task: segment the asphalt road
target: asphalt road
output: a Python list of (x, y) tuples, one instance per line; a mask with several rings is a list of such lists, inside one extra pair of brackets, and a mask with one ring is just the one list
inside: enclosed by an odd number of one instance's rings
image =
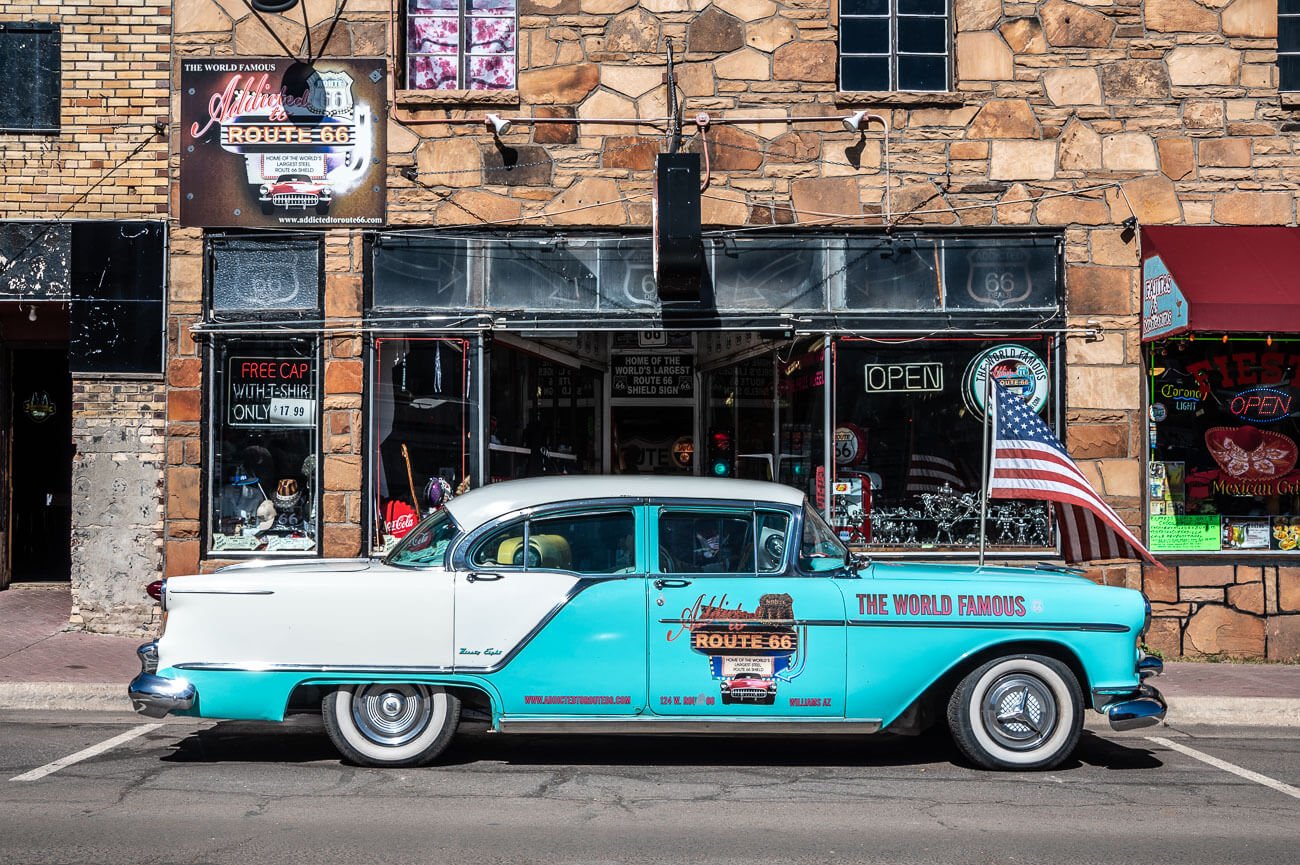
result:
[[(1073, 762), (1048, 773), (989, 773), (966, 768), (944, 738), (714, 739), (513, 737), (463, 733), (439, 766), (418, 770), (365, 770), (341, 763), (314, 718), (284, 725), (170, 719), (152, 728), (139, 716), (80, 714), (0, 713), (0, 863), (49, 863), (457, 863), (821, 863), (1293, 863), (1300, 843), (1300, 729), (1158, 727), (1126, 734), (1086, 732)], [(137, 735), (79, 762), (52, 769), (50, 764), (129, 732)], [(1150, 738), (1182, 746), (1254, 777), (1246, 777)]]

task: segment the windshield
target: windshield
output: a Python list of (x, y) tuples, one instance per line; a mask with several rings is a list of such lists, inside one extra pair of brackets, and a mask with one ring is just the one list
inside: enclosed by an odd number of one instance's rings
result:
[(445, 566), (447, 552), (451, 542), (459, 532), (459, 528), (446, 510), (441, 509), (427, 517), (405, 536), (384, 560), (386, 564), (411, 567)]
[(805, 502), (803, 509), (803, 525), (799, 556), (799, 566), (806, 571), (820, 570), (823, 568), (813, 565), (813, 559), (830, 559), (841, 565), (847, 564), (848, 554), (847, 549), (818, 511)]

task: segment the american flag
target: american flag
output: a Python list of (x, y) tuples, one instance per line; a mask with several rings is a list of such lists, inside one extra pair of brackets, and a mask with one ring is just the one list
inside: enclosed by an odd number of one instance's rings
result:
[(937, 492), (945, 484), (954, 491), (963, 491), (967, 489), (967, 484), (959, 466), (950, 460), (936, 455), (920, 453), (913, 453), (909, 463), (906, 488), (908, 493)]
[(1140, 558), (1159, 564), (1113, 510), (1095, 491), (1068, 455), (1062, 443), (1022, 398), (1002, 385), (991, 387), (996, 397), (990, 401), (993, 444), (988, 493), (991, 498), (1052, 500), (1061, 531), (1064, 558), (1070, 563), (1097, 559)]

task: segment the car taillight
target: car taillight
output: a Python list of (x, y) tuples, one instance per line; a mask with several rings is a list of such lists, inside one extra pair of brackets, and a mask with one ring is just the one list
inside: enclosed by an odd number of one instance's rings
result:
[(147, 595), (157, 601), (163, 603), (165, 591), (165, 580), (157, 580), (148, 584), (146, 588)]

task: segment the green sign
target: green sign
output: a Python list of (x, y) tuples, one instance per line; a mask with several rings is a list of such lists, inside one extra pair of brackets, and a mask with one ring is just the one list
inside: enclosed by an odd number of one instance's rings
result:
[(1217, 551), (1221, 549), (1220, 515), (1167, 515), (1151, 514), (1149, 518), (1149, 549), (1153, 551), (1186, 551), (1190, 552)]

